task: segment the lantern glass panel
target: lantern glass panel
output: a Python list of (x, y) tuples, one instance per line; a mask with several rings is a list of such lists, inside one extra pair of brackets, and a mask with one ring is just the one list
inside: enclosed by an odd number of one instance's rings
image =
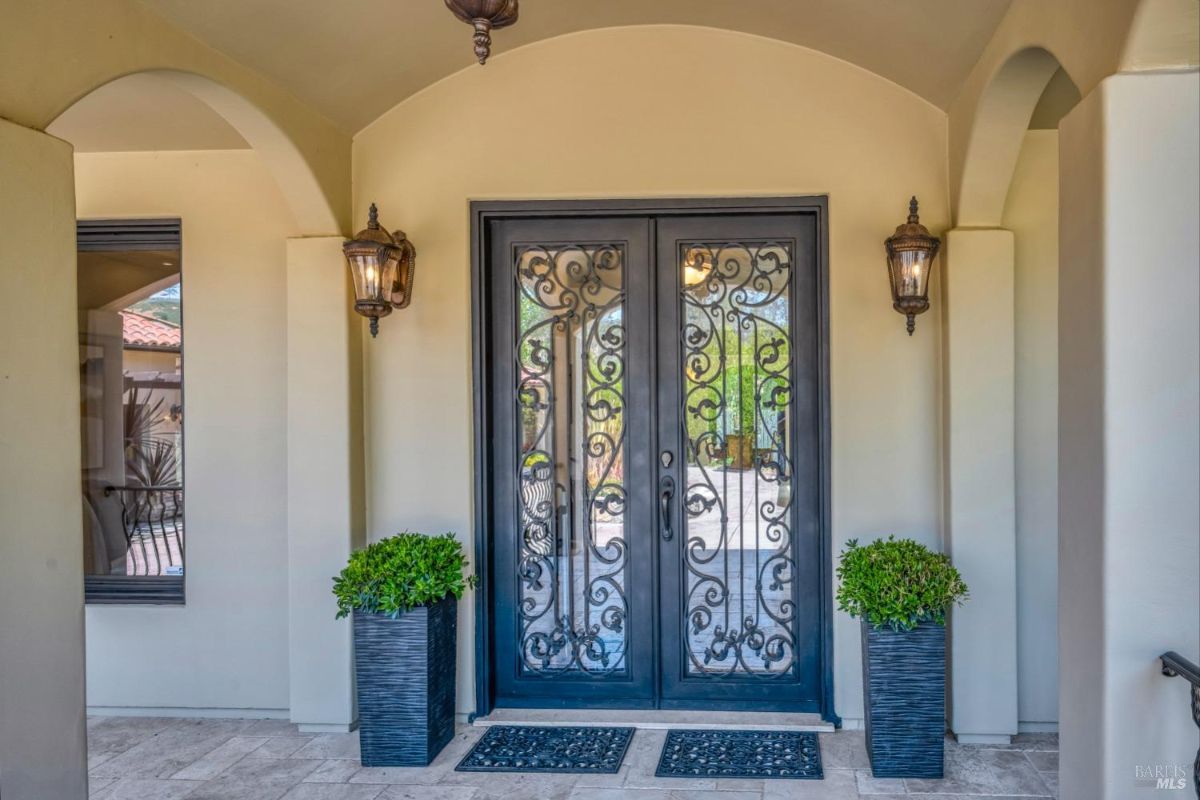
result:
[(379, 250), (358, 252), (347, 255), (351, 268), (356, 300), (374, 303), (386, 303), (396, 279), (397, 260), (389, 258), (381, 258), (381, 247)]
[(892, 276), (893, 287), (896, 298), (921, 298), (926, 296), (930, 271), (932, 252), (924, 249), (913, 249), (896, 251), (889, 260)]

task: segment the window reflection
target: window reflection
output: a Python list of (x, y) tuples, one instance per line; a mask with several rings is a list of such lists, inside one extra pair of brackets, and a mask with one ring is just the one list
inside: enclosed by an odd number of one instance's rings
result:
[(83, 546), (86, 575), (113, 578), (173, 578), (180, 582), (184, 573), (183, 434), (183, 343), (180, 254), (178, 249), (81, 250), (78, 255), (82, 456)]

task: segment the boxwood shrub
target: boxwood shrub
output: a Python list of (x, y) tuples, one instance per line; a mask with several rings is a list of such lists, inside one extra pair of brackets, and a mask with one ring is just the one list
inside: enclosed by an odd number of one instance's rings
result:
[(419, 533), (403, 532), (374, 543), (352, 554), (347, 565), (334, 580), (333, 592), (337, 601), (337, 618), (342, 618), (357, 610), (371, 614), (384, 614), (393, 618), (415, 607), (434, 604), (450, 594), (460, 600), (468, 587), (473, 588), (477, 582), (477, 575), (465, 575), (466, 561), (461, 543), (450, 533), (439, 536), (426, 536)]
[(961, 605), (968, 596), (968, 589), (946, 554), (933, 552), (916, 541), (889, 537), (861, 547), (856, 540), (850, 540), (841, 555), (837, 573), (840, 582), (837, 594), (838, 607), (853, 617), (862, 617), (875, 627), (888, 626), (897, 630), (911, 630), (922, 622), (931, 621), (945, 625), (945, 611), (953, 604)]

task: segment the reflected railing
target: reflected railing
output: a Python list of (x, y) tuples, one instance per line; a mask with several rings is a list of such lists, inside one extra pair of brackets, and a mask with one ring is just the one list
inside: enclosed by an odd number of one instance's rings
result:
[(183, 574), (184, 554), (184, 511), (182, 486), (107, 486), (103, 492), (106, 497), (117, 496), (121, 505), (121, 520), (127, 547), (126, 574), (134, 576), (175, 576)]

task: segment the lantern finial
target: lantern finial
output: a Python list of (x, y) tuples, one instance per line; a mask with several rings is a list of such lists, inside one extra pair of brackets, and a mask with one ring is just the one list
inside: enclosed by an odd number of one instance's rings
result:
[(915, 195), (910, 198), (908, 223), (914, 224), (919, 222), (918, 207), (918, 201)]
[(374, 230), (379, 228), (377, 207), (375, 203), (371, 203), (369, 209), (368, 228)]

